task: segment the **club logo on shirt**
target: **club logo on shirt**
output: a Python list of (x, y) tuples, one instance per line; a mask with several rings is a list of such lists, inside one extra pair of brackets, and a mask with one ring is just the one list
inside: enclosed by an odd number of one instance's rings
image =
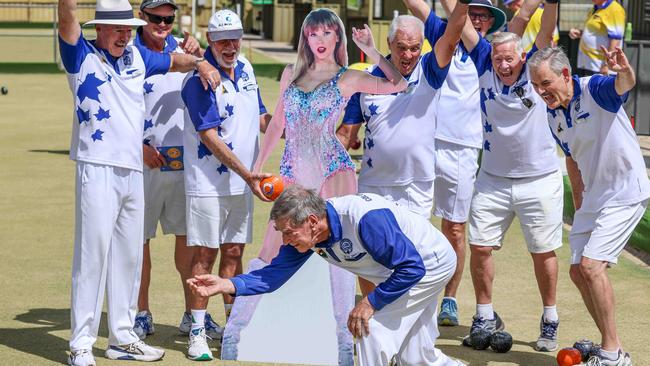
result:
[(352, 240), (346, 239), (345, 238), (341, 240), (340, 245), (341, 250), (346, 256), (347, 259), (348, 255), (352, 253), (353, 249), (353, 245), (351, 241)]
[(244, 71), (242, 71), (241, 78), (244, 81), (248, 81), (249, 79), (249, 75)]
[(580, 111), (581, 105), (581, 101), (580, 97), (577, 97), (574, 105), (574, 109), (578, 114)]

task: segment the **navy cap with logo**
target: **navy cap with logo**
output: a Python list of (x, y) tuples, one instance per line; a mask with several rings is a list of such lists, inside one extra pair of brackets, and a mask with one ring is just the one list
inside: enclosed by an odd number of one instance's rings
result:
[(140, 6), (140, 10), (154, 8), (164, 5), (171, 5), (175, 10), (179, 8), (178, 7), (174, 1), (175, 0), (143, 0)]

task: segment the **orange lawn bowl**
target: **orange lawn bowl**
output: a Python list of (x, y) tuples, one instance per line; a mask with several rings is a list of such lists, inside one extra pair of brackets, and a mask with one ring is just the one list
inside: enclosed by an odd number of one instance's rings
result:
[(282, 193), (284, 186), (282, 179), (276, 176), (272, 176), (262, 179), (260, 182), (260, 188), (265, 197), (273, 201)]
[(570, 366), (579, 365), (582, 360), (581, 353), (577, 349), (570, 347), (572, 348), (564, 348), (558, 352), (557, 357), (556, 356), (558, 366)]

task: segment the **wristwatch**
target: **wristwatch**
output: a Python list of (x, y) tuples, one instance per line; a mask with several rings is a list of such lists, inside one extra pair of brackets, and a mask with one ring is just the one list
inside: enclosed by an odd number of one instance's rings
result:
[(201, 57), (194, 60), (194, 66), (195, 70), (198, 70), (199, 65), (202, 61), (203, 62), (207, 60), (203, 57)]

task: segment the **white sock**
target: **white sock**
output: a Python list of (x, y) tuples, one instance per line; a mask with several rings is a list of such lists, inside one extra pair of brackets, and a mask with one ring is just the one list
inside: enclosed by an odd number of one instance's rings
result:
[(197, 310), (193, 309), (191, 311), (191, 320), (192, 318), (191, 330), (195, 330), (197, 329), (204, 328), (205, 326), (205, 319), (206, 309), (201, 309)]
[(600, 355), (609, 360), (614, 361), (618, 360), (619, 356), (619, 349), (617, 349), (614, 351), (607, 351), (601, 348), (599, 352)]
[(495, 318), (494, 313), (492, 302), (488, 304), (477, 304), (476, 307), (476, 313), (479, 317), (487, 320), (491, 320)]
[(556, 322), (560, 319), (559, 318), (557, 311), (557, 306), (544, 306), (543, 313), (543, 317), (546, 322)]

